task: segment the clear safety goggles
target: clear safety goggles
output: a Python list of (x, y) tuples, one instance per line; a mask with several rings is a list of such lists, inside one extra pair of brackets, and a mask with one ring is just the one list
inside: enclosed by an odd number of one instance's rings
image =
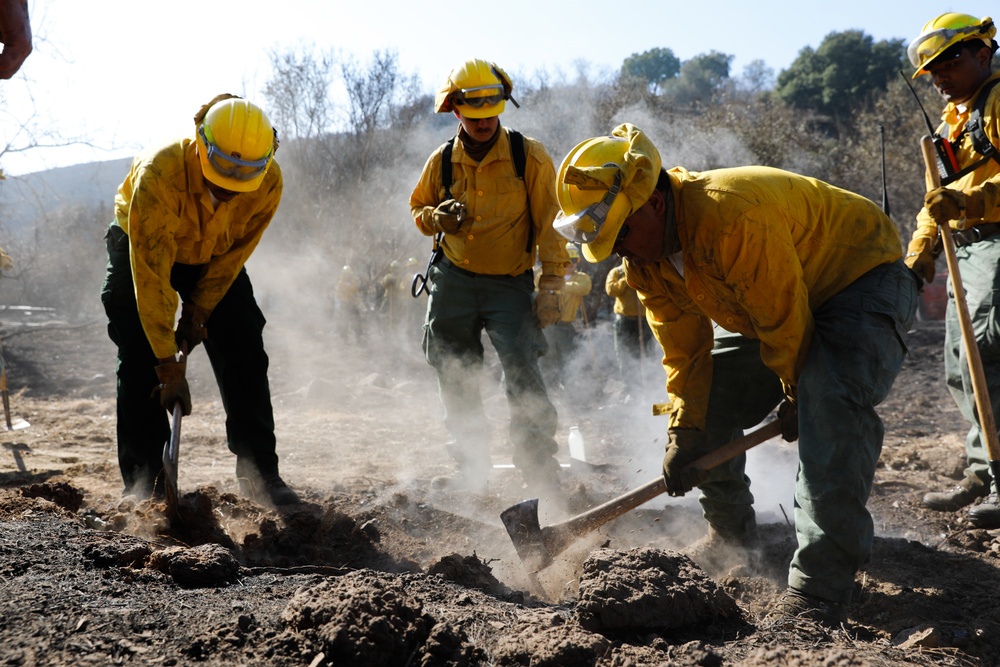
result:
[(597, 237), (606, 221), (607, 217), (616, 197), (620, 190), (622, 177), (620, 170), (616, 175), (610, 189), (600, 202), (590, 205), (578, 213), (566, 216), (560, 210), (553, 223), (553, 228), (565, 238), (574, 243), (592, 243)]
[[(985, 35), (994, 22), (989, 21), (978, 25), (959, 28), (942, 28), (928, 33), (917, 38), (910, 43), (907, 50), (908, 58), (914, 67), (921, 68), (953, 42), (964, 41), (978, 35)], [(963, 39), (956, 40), (959, 36)]]
[(214, 141), (210, 128), (203, 123), (198, 130), (207, 148), (207, 160), (221, 176), (239, 181), (249, 181), (256, 178), (267, 169), (271, 155), (271, 150), (262, 158), (255, 160), (247, 160), (224, 152)]
[(503, 86), (499, 84), (492, 84), (483, 86), (461, 89), (453, 93), (453, 99), (456, 104), (464, 105), (474, 108), (496, 105), (505, 99), (505, 95)]

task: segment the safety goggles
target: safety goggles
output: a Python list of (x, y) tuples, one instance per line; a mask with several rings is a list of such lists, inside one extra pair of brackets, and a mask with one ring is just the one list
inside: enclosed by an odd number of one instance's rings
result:
[(453, 93), (453, 99), (456, 104), (467, 106), (474, 108), (496, 105), (505, 99), (505, 95), (503, 86), (499, 84), (487, 85), (469, 88), (461, 89)]
[(907, 50), (908, 57), (913, 67), (924, 68), (930, 61), (958, 38), (962, 41), (981, 35), (985, 35), (994, 23), (990, 21), (977, 25), (954, 29), (950, 28), (944, 28), (936, 30), (921, 36), (911, 42)]
[(622, 177), (620, 170), (616, 175), (610, 189), (600, 202), (591, 205), (579, 212), (568, 216), (560, 212), (553, 223), (554, 229), (565, 238), (574, 243), (592, 243), (598, 236), (605, 222), (616, 197), (620, 190)]
[(258, 177), (267, 169), (271, 156), (271, 149), (264, 157), (257, 160), (245, 160), (239, 157), (224, 152), (214, 141), (210, 128), (202, 123), (198, 131), (206, 146), (207, 152), (207, 160), (215, 170), (221, 176), (239, 181), (250, 181)]

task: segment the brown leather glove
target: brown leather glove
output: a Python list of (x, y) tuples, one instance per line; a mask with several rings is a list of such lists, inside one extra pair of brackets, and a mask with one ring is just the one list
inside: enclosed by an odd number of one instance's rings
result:
[(795, 442), (798, 438), (798, 421), (797, 404), (791, 401), (786, 398), (779, 406), (777, 413), (781, 426), (781, 431), (783, 439), (788, 442)]
[(688, 465), (713, 450), (707, 443), (707, 435), (703, 430), (674, 428), (668, 430), (668, 439), (663, 464), (663, 475), (668, 495), (673, 496), (682, 496), (688, 491), (704, 482), (708, 476), (709, 472)]
[(180, 361), (159, 363), (155, 368), (160, 383), (153, 391), (153, 395), (159, 394), (160, 403), (162, 407), (168, 411), (172, 411), (175, 403), (181, 402), (183, 413), (186, 416), (191, 414), (192, 407), (189, 387), (185, 377), (186, 367), (186, 362)]
[(909, 244), (907, 253), (903, 262), (925, 283), (932, 283), (936, 272), (934, 250), (935, 240), (924, 237), (912, 238)]
[(432, 219), (433, 225), (436, 231), (448, 234), (453, 234), (458, 232), (464, 219), (466, 211), (465, 205), (453, 199), (449, 199), (440, 203), (434, 210), (432, 214)]
[(206, 338), (208, 338), (208, 331), (205, 325), (211, 312), (192, 303), (183, 303), (181, 315), (175, 334), (175, 341), (178, 349), (185, 349), (183, 344), (187, 343), (187, 352), (191, 351)]
[(563, 277), (551, 275), (542, 275), (539, 280), (539, 288), (533, 305), (534, 313), (541, 329), (558, 322), (561, 318), (562, 296), (562, 289), (565, 283)]
[(958, 221), (957, 229), (966, 229), (965, 219), (980, 220), (985, 213), (985, 204), (983, 191), (979, 188), (966, 191), (947, 188), (938, 188), (928, 192), (925, 196), (924, 204), (929, 216), (939, 225), (949, 224), (950, 221)]

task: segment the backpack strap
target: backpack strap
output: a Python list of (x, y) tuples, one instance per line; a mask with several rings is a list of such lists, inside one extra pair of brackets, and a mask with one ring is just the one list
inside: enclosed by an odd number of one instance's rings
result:
[(1000, 152), (989, 140), (985, 132), (982, 118), (986, 102), (993, 88), (1000, 83), (1000, 77), (986, 84), (977, 99), (969, 119), (966, 124), (966, 129), (969, 131), (974, 149), (986, 158), (992, 158), (1000, 162)]
[(445, 200), (452, 198), (450, 190), (453, 180), (453, 174), (452, 156), (454, 141), (457, 140), (457, 135), (442, 145), (441, 170), (442, 184), (445, 191)]

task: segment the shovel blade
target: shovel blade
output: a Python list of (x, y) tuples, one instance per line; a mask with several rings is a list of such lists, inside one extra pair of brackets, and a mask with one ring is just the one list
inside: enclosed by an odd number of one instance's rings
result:
[(164, 484), (168, 512), (175, 513), (177, 509), (179, 495), (178, 491), (177, 474), (179, 454), (179, 446), (181, 426), (181, 418), (183, 414), (181, 403), (177, 402), (173, 409), (173, 419), (170, 437), (164, 446), (162, 457)]

